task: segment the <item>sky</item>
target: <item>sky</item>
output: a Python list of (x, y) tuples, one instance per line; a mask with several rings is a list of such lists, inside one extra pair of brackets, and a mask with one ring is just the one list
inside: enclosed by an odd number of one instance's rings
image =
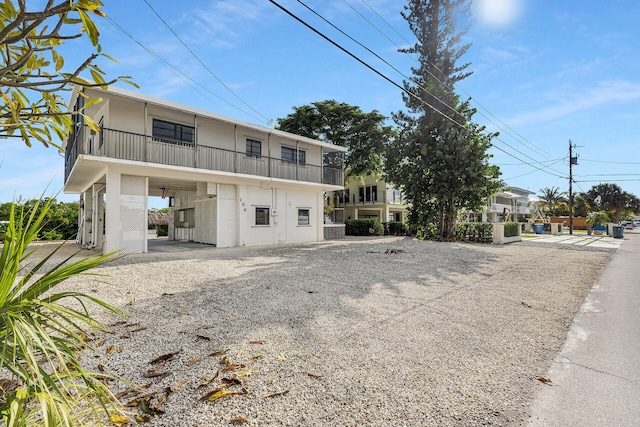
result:
[[(397, 51), (416, 41), (401, 13), (406, 2), (399, 0), (228, 0), (103, 0), (107, 19), (97, 18), (102, 50), (119, 62), (102, 59), (97, 62), (110, 76), (132, 75), (140, 90), (121, 83), (117, 86), (265, 126), (293, 112), (292, 107), (332, 99), (388, 116), (405, 108), (398, 85), (410, 77), (416, 58)], [(569, 140), (574, 143), (579, 165), (573, 167), (575, 192), (584, 191), (599, 183), (617, 183), (624, 190), (640, 196), (640, 24), (640, 2), (633, 0), (474, 0), (468, 20), (464, 42), (472, 45), (460, 61), (467, 62), (473, 74), (458, 84), (455, 91), (479, 110), (473, 120), (501, 136), (493, 140), (492, 163), (499, 165), (506, 185), (528, 189), (537, 195), (543, 187), (559, 187), (560, 191), (569, 191)], [(30, 149), (14, 138), (0, 140), (0, 202), (53, 194), (65, 202), (79, 199), (77, 194), (63, 194), (64, 159), (56, 150), (35, 144)], [(69, 68), (93, 53), (87, 41), (71, 40), (62, 50)], [(333, 41), (334, 45), (279, 8), (278, 4)], [(385, 79), (337, 47), (336, 43), (387, 78)], [(152, 207), (162, 207), (165, 201), (152, 201)]]

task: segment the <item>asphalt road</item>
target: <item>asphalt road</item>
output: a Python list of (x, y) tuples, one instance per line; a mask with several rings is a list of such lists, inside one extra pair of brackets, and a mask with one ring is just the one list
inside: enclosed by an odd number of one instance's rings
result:
[(531, 407), (530, 426), (640, 426), (640, 232), (625, 230), (624, 242), (600, 276), (575, 319), (563, 348), (555, 360), (547, 375), (552, 382), (548, 384), (540, 383), (538, 393)]

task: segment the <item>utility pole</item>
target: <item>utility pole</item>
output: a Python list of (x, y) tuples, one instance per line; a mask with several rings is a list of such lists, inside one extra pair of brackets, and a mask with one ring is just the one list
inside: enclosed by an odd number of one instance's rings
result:
[(572, 185), (573, 181), (572, 174), (572, 168), (573, 164), (578, 165), (578, 157), (573, 155), (573, 149), (577, 147), (573, 144), (571, 140), (569, 140), (569, 152), (570, 162), (569, 169), (570, 167), (569, 176), (569, 231), (570, 235), (573, 235), (573, 198)]

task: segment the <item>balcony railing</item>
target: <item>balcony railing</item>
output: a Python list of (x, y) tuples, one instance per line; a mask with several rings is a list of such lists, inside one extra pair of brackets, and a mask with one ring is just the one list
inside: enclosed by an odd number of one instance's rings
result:
[(264, 156), (258, 157), (248, 156), (244, 153), (207, 146), (194, 146), (194, 144), (177, 141), (169, 141), (138, 134), (103, 128), (100, 133), (92, 134), (87, 138), (83, 137), (90, 132), (86, 129), (81, 129), (76, 138), (72, 135), (67, 148), (65, 174), (65, 182), (68, 177), (79, 154), (88, 154), (103, 157), (154, 163), (260, 176), (307, 182), (322, 183), (333, 185), (344, 185), (344, 171), (340, 168), (291, 162)]

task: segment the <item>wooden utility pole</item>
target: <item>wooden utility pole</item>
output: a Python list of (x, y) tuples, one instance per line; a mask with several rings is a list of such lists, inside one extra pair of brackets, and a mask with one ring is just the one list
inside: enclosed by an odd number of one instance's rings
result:
[(573, 235), (573, 198), (572, 185), (573, 181), (572, 174), (572, 168), (573, 164), (578, 165), (577, 161), (579, 157), (573, 157), (573, 149), (577, 147), (573, 144), (571, 140), (569, 140), (569, 151), (570, 163), (569, 168), (570, 166), (569, 181), (569, 231), (570, 235)]

